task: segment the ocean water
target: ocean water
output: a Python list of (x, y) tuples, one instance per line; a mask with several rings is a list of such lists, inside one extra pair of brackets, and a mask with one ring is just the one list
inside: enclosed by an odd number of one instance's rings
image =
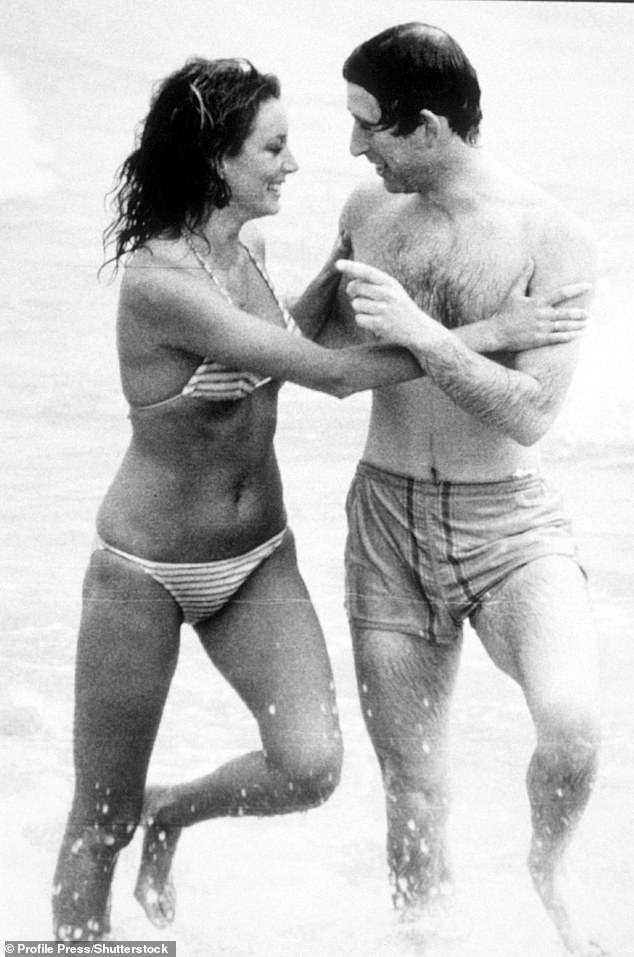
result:
[[(300, 172), (285, 186), (282, 213), (262, 224), (268, 239), (270, 269), (280, 289), (294, 293), (308, 280), (333, 239), (339, 210), (351, 187), (369, 171), (347, 154), (349, 130), (340, 65), (354, 44), (391, 23), (419, 18), (453, 32), (476, 64), (484, 93), (483, 144), (558, 197), (590, 224), (600, 249), (600, 284), (578, 374), (547, 446), (550, 467), (566, 493), (586, 561), (601, 640), (605, 706), (605, 744), (601, 777), (573, 850), (577, 905), (621, 957), (633, 956), (634, 722), (631, 711), (634, 542), (634, 390), (631, 385), (634, 236), (633, 134), (630, 122), (634, 12), (629, 4), (393, 0), (389, 7), (374, 0), (329, 2), (112, 0), (104, 2), (5, 0), (0, 11), (0, 274), (1, 281), (0, 424), (2, 459), (0, 748), (3, 756), (0, 801), (3, 814), (0, 927), (5, 938), (46, 939), (49, 929), (49, 885), (71, 790), (72, 669), (81, 582), (98, 504), (126, 444), (128, 428), (118, 383), (113, 328), (118, 284), (97, 281), (107, 191), (147, 105), (152, 83), (191, 55), (243, 55), (281, 77)], [(416, 930), (397, 926), (390, 911), (385, 874), (383, 804), (378, 772), (359, 716), (342, 597), (345, 492), (364, 438), (368, 398), (354, 396), (344, 404), (289, 386), (282, 397), (278, 446), (303, 569), (326, 632), (336, 676), (347, 753), (343, 784), (324, 809), (280, 820), (214, 822), (186, 833), (177, 860), (179, 911), (173, 931), (161, 934), (149, 925), (131, 897), (139, 849), (137, 840), (121, 858), (114, 891), (114, 932), (118, 939), (177, 939), (180, 957), (410, 957), (551, 957), (561, 950), (529, 887), (523, 864), (529, 831), (523, 776), (533, 737), (520, 693), (496, 672), (470, 635), (455, 703), (451, 835), (458, 881), (456, 905), (438, 934), (425, 944)], [(209, 666), (186, 628), (181, 659), (153, 760), (151, 778), (174, 781), (200, 773), (257, 742), (252, 720)]]

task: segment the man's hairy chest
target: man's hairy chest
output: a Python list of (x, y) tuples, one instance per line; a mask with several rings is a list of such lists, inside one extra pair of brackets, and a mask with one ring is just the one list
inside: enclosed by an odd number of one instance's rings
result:
[(355, 258), (376, 266), (396, 278), (418, 305), (448, 328), (454, 328), (489, 316), (499, 307), (528, 258), (520, 217), (488, 210), (468, 215), (448, 216), (445, 212), (416, 216), (408, 215), (398, 208), (387, 215), (385, 208), (369, 217), (353, 231), (352, 238)]

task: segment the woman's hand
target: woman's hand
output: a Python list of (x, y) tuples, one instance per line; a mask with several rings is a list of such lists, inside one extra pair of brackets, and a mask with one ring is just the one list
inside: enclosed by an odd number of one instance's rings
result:
[(380, 340), (410, 348), (425, 348), (437, 340), (449, 334), (440, 324), (416, 305), (397, 280), (379, 269), (357, 261), (338, 260), (335, 267), (342, 273), (351, 278), (346, 290), (358, 325), (372, 333)]
[(590, 291), (592, 284), (582, 283), (564, 285), (545, 296), (525, 296), (526, 290), (534, 269), (534, 263), (530, 260), (515, 283), (498, 311), (485, 322), (490, 323), (490, 331), (493, 337), (491, 351), (521, 351), (542, 346), (568, 342), (580, 336), (585, 328), (590, 315), (583, 308), (561, 305)]
[[(590, 317), (585, 308), (561, 305), (586, 293), (593, 287), (587, 283), (566, 284), (545, 296), (527, 297), (525, 292), (534, 269), (534, 263), (529, 261), (499, 309), (492, 317), (461, 327), (466, 343), (479, 352), (518, 351), (570, 341), (582, 334)], [(359, 262), (338, 260), (336, 268), (351, 279), (347, 288), (357, 324), (384, 341), (399, 344), (407, 348), (424, 348), (447, 332), (442, 326), (416, 305), (397, 280), (378, 269)]]

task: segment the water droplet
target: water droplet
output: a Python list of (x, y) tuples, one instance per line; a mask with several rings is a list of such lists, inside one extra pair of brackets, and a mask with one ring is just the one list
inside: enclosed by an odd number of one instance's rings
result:
[(409, 819), (407, 823), (408, 830), (412, 831), (412, 832), (416, 830), (416, 823), (413, 819)]
[(373, 715), (372, 709), (367, 709), (366, 713), (369, 718), (371, 718)]
[(240, 793), (241, 797), (246, 798), (247, 796), (247, 790), (244, 788), (243, 787), (240, 791)]
[(83, 846), (83, 842), (81, 838), (78, 838), (74, 843), (71, 848), (71, 854), (77, 854)]
[(368, 692), (368, 687), (366, 683), (363, 683), (362, 686), (362, 692), (365, 694), (369, 693)]
[(431, 750), (429, 743), (427, 741), (423, 741), (422, 745), (422, 749), (424, 753), (429, 754)]
[(268, 710), (269, 714), (274, 715), (276, 714), (276, 708), (275, 704), (271, 704), (270, 706), (269, 704)]
[(430, 703), (429, 699), (425, 696), (423, 699), (423, 705), (425, 708), (429, 708), (430, 704)]

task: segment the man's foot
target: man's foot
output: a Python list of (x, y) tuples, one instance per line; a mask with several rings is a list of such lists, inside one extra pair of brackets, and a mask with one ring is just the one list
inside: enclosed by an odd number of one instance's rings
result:
[(534, 840), (528, 860), (529, 871), (535, 888), (555, 926), (563, 943), (568, 951), (576, 957), (609, 957), (608, 953), (597, 941), (582, 933), (573, 923), (565, 897), (563, 886), (564, 882), (563, 868), (554, 862), (552, 856), (545, 852), (539, 841)]
[(178, 827), (166, 828), (156, 824), (156, 816), (168, 792), (167, 788), (150, 788), (146, 793), (142, 822), (144, 834), (141, 862), (134, 895), (144, 910), (151, 923), (158, 928), (164, 928), (173, 922), (175, 914), (176, 892), (171, 876), (171, 865), (181, 831)]

